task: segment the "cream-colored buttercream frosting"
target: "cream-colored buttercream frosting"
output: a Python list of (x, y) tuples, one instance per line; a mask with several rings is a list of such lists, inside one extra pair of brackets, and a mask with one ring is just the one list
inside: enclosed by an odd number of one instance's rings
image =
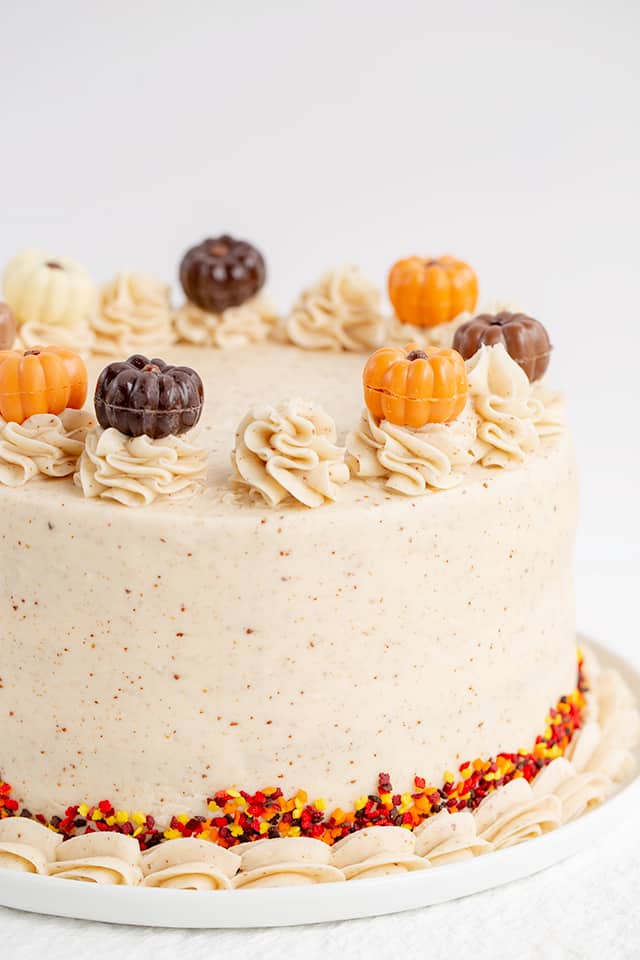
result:
[(288, 340), (300, 347), (313, 350), (324, 349), (359, 351), (372, 350), (381, 345), (384, 339), (386, 324), (381, 312), (381, 292), (354, 266), (344, 266), (329, 271), (315, 284), (302, 292), (288, 316), (283, 319), (282, 332)]
[(316, 507), (337, 498), (339, 486), (348, 480), (349, 471), (344, 459), (344, 449), (337, 445), (335, 421), (319, 406), (301, 399), (281, 401), (276, 407), (261, 404), (252, 407), (237, 428), (232, 459), (235, 481), (247, 487), (271, 506), (276, 506), (289, 497), (307, 507)]
[(190, 434), (186, 436), (171, 436), (154, 440), (147, 436), (127, 437), (114, 428), (104, 429), (97, 427), (87, 435), (74, 479), (86, 498), (109, 499), (130, 507), (149, 505), (159, 498), (178, 499), (191, 496), (200, 488), (206, 474), (207, 454), (195, 441)]
[[(416, 773), (434, 784), (463, 761), (533, 744), (550, 707), (577, 684), (571, 566), (576, 504), (574, 461), (568, 433), (544, 438), (519, 470), (495, 470), (472, 464), (457, 487), (420, 498), (404, 497), (355, 476), (341, 486), (339, 500), (308, 511), (292, 500), (274, 507), (244, 495), (229, 502), (229, 455), (238, 421), (251, 405), (273, 395), (274, 384), (326, 406), (336, 421), (336, 447), (360, 419), (362, 356), (351, 352), (314, 352), (267, 342), (244, 352), (172, 347), (165, 360), (198, 368), (207, 393), (198, 442), (210, 457), (206, 485), (196, 498), (159, 497), (146, 510), (126, 510), (118, 503), (88, 497), (68, 479), (4, 489), (5, 509), (0, 517), (4, 570), (0, 588), (3, 616), (0, 712), (4, 718), (0, 768), (13, 787), (15, 799), (34, 813), (63, 814), (68, 804), (109, 799), (118, 809), (143, 810), (164, 823), (173, 812), (208, 814), (207, 797), (226, 787), (252, 791), (275, 784), (289, 797), (300, 788), (348, 811), (357, 797), (374, 791), (379, 771), (388, 770), (398, 791), (409, 788)], [(90, 378), (97, 376), (105, 361), (90, 360)]]
[(419, 430), (396, 425), (384, 420), (378, 422), (368, 410), (363, 409), (359, 430), (347, 436), (347, 461), (353, 474), (361, 479), (382, 478), (388, 489), (409, 496), (420, 496), (430, 488), (440, 490), (450, 489), (462, 481), (463, 475), (458, 468), (470, 465), (479, 458), (482, 445), (477, 442), (476, 435), (478, 420), (470, 403), (459, 417), (450, 423), (428, 424)]
[(429, 861), (415, 854), (415, 835), (405, 828), (390, 826), (364, 828), (349, 835), (336, 843), (331, 849), (333, 866), (343, 871), (346, 880), (368, 878), (393, 875), (424, 869), (429, 866)]
[(240, 857), (234, 852), (225, 849), (209, 841), (196, 838), (185, 838), (168, 841), (154, 848), (144, 854), (142, 864), (145, 886), (189, 890), (213, 890), (230, 889), (241, 862)]
[(561, 802), (561, 822), (565, 823), (575, 819), (592, 807), (600, 804), (608, 797), (614, 786), (608, 776), (597, 772), (588, 772), (578, 773), (572, 763), (564, 757), (559, 757), (541, 771), (531, 785), (535, 797), (542, 797), (553, 793)]
[(578, 773), (593, 773), (603, 775), (613, 782), (623, 781), (633, 773), (635, 766), (633, 751), (640, 733), (640, 717), (631, 692), (618, 672), (611, 670), (603, 670), (597, 674), (597, 682), (594, 686), (594, 703), (587, 721), (575, 735), (565, 755)]
[(234, 887), (244, 889), (262, 887), (296, 886), (341, 881), (345, 879), (344, 874), (331, 863), (331, 848), (321, 841), (312, 838), (296, 837), (284, 837), (257, 841), (242, 844), (234, 849), (241, 855), (240, 872), (235, 876)]
[(174, 313), (173, 321), (175, 337), (178, 341), (198, 346), (212, 346), (223, 350), (238, 348), (262, 342), (270, 336), (274, 330), (278, 320), (277, 312), (266, 294), (260, 293), (237, 307), (229, 308), (221, 313), (212, 313), (205, 311), (188, 301)]
[(82, 451), (87, 433), (95, 425), (95, 420), (88, 412), (69, 409), (57, 416), (49, 414), (37, 414), (30, 417), (21, 424), (0, 420), (0, 484), (13, 487), (22, 485), (39, 474), (50, 477), (65, 477), (73, 474)]
[(109, 283), (103, 286), (99, 293), (97, 310), (91, 318), (91, 327), (95, 337), (93, 352), (116, 356), (122, 359), (127, 355), (152, 347), (156, 350), (167, 347), (173, 340), (170, 287), (154, 277), (140, 272), (121, 272)]
[(94, 346), (95, 340), (93, 332), (90, 328), (88, 321), (80, 323), (75, 326), (55, 326), (43, 323), (30, 321), (24, 323), (19, 330), (16, 342), (16, 348), (32, 349), (42, 345), (53, 345), (70, 349), (76, 351), (87, 358)]
[(47, 862), (55, 857), (56, 848), (62, 842), (62, 837), (37, 822), (23, 817), (18, 816), (0, 819), (0, 868), (16, 870), (21, 872), (47, 874)]
[(535, 797), (531, 787), (524, 778), (516, 778), (498, 790), (488, 795), (474, 812), (477, 832), (481, 839), (487, 841), (497, 850), (531, 839), (559, 826), (561, 821), (561, 805), (559, 799), (552, 794)]
[(461, 313), (451, 321), (429, 327), (412, 325), (401, 322), (394, 314), (386, 318), (384, 340), (385, 345), (403, 347), (409, 342), (418, 344), (421, 348), (434, 348), (439, 349), (452, 347), (455, 334), (458, 328), (464, 323), (471, 319), (471, 313)]
[(48, 874), (62, 879), (109, 885), (138, 885), (142, 878), (142, 859), (138, 842), (132, 837), (110, 832), (95, 832), (73, 838), (59, 845), (55, 851), (55, 860), (48, 865)]
[(477, 835), (476, 821), (472, 813), (468, 811), (450, 813), (445, 809), (418, 825), (414, 832), (416, 854), (427, 858), (432, 866), (464, 861), (492, 850), (492, 845)]
[(535, 423), (542, 417), (543, 403), (534, 393), (526, 375), (517, 363), (511, 358), (502, 344), (489, 347), (484, 346), (466, 363), (469, 393), (480, 421), (478, 428), (478, 438), (486, 444), (488, 449), (480, 458), (480, 463), (487, 467), (498, 466), (510, 469), (523, 463), (527, 457), (538, 449), (540, 437)]

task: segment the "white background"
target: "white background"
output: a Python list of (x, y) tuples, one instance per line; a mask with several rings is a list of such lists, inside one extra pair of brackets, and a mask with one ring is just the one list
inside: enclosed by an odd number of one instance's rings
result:
[[(526, 3), (489, 0), (390, 2), (191, 0), (4, 2), (0, 4), (0, 265), (24, 246), (39, 246), (83, 260), (100, 281), (121, 268), (139, 267), (173, 279), (183, 248), (208, 234), (227, 230), (256, 241), (268, 256), (271, 291), (283, 307), (326, 267), (350, 260), (383, 285), (389, 264), (402, 254), (453, 252), (476, 266), (484, 295), (511, 299), (547, 324), (555, 346), (550, 378), (567, 387), (581, 471), (581, 526), (576, 559), (579, 625), (638, 660), (637, 599), (640, 587), (639, 428), (637, 382), (639, 348), (640, 90), (640, 7), (630, 0)], [(454, 949), (474, 940), (473, 958), (494, 956), (500, 943), (510, 956), (529, 957), (546, 941), (544, 956), (631, 956), (640, 952), (636, 892), (640, 881), (639, 818), (633, 827), (619, 828), (618, 837), (572, 863), (502, 891), (405, 917), (331, 928), (256, 935), (153, 935), (153, 940), (78, 924), (36, 920), (0, 910), (0, 926), (11, 956), (31, 956), (38, 943), (53, 957), (64, 933), (66, 955), (120, 955), (153, 956), (210, 956), (216, 945), (227, 956), (291, 954), (418, 956), (431, 944)]]

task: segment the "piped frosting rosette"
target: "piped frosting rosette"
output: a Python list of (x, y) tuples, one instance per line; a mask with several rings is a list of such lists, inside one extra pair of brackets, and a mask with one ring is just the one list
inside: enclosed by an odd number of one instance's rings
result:
[(93, 418), (81, 409), (86, 399), (87, 373), (84, 361), (73, 351), (57, 346), (44, 347), (40, 346), (26, 351), (10, 350), (0, 352), (0, 484), (16, 487), (24, 484), (38, 475), (57, 478), (68, 476), (74, 472), (88, 431), (94, 422)]
[(261, 887), (297, 886), (344, 881), (344, 874), (332, 861), (331, 847), (319, 840), (301, 837), (283, 837), (255, 841), (238, 845), (233, 850), (241, 856), (241, 868), (235, 878), (234, 885), (236, 889), (251, 889)]
[(344, 449), (336, 444), (336, 428), (334, 420), (319, 406), (303, 399), (293, 399), (282, 402), (275, 407), (268, 405), (254, 405), (237, 428), (232, 459), (235, 482), (249, 488), (251, 494), (261, 497), (271, 506), (276, 506), (289, 497), (306, 507), (317, 507), (329, 500), (336, 500), (340, 485), (348, 481), (349, 471), (344, 459)]
[(14, 487), (21, 486), (39, 474), (49, 477), (66, 477), (74, 473), (88, 432), (95, 424), (94, 418), (87, 411), (67, 409), (58, 415), (42, 413), (31, 416), (21, 424), (0, 420), (0, 484)]
[(561, 806), (561, 820), (563, 824), (576, 819), (589, 809), (602, 803), (612, 791), (612, 782), (608, 776), (595, 771), (577, 772), (572, 763), (564, 757), (559, 757), (543, 768), (531, 784), (534, 796), (538, 798), (552, 794), (559, 799)]
[(62, 879), (107, 885), (124, 885), (131, 886), (139, 884), (142, 878), (142, 858), (138, 842), (132, 837), (112, 832), (96, 832), (72, 838), (56, 847), (54, 861), (49, 863), (48, 871), (50, 875)]
[(470, 319), (471, 315), (466, 312), (462, 312), (452, 320), (430, 327), (420, 327), (413, 324), (403, 323), (394, 315), (385, 319), (384, 343), (394, 346), (402, 346), (409, 341), (414, 342), (424, 348), (450, 348), (453, 343), (455, 334), (459, 327)]
[(143, 885), (149, 887), (187, 890), (210, 891), (230, 889), (241, 862), (240, 857), (234, 852), (225, 849), (209, 841), (196, 838), (183, 838), (169, 841), (153, 848), (143, 855), (142, 867), (144, 876)]
[(502, 344), (489, 347), (482, 346), (466, 363), (469, 393), (479, 420), (477, 436), (486, 446), (478, 461), (484, 466), (510, 468), (517, 466), (538, 449), (540, 438), (536, 423), (542, 419), (544, 403), (534, 394), (527, 376), (518, 364), (513, 361)]
[(87, 435), (74, 480), (86, 497), (115, 501), (129, 507), (146, 506), (161, 498), (183, 499), (199, 491), (206, 474), (208, 454), (196, 442), (194, 433), (189, 433), (199, 421), (204, 401), (203, 385), (199, 376), (192, 368), (170, 365), (159, 359), (149, 360), (141, 355), (134, 355), (125, 361), (109, 364), (101, 373), (97, 383), (94, 401), (99, 425)]
[(174, 334), (177, 341), (194, 345), (215, 347), (223, 350), (240, 348), (252, 344), (259, 343), (270, 337), (278, 322), (278, 314), (273, 304), (264, 293), (260, 292), (240, 305), (228, 308), (218, 313), (207, 311), (188, 301), (174, 312), (173, 319)]
[(450, 423), (430, 423), (419, 429), (413, 429), (384, 420), (378, 421), (367, 409), (363, 410), (359, 429), (347, 436), (347, 462), (353, 475), (362, 479), (383, 479), (388, 489), (409, 496), (417, 496), (426, 492), (428, 488), (443, 490), (456, 486), (464, 477), (458, 469), (474, 462), (480, 454), (476, 436), (477, 418), (472, 407), (469, 403), (461, 415)]
[(173, 436), (153, 440), (147, 436), (127, 437), (114, 428), (102, 429), (98, 427), (88, 435), (75, 477), (75, 482), (82, 490), (84, 497), (111, 500), (130, 507), (147, 506), (161, 498), (183, 499), (192, 496), (201, 486), (206, 475), (207, 453), (193, 439)]
[(493, 849), (498, 850), (531, 839), (558, 827), (561, 822), (561, 805), (559, 799), (553, 795), (536, 796), (528, 782), (520, 776), (484, 798), (474, 813), (478, 836), (492, 845)]
[(139, 272), (121, 272), (109, 283), (104, 285), (100, 290), (97, 309), (91, 319), (91, 326), (95, 337), (94, 352), (118, 356), (149, 347), (159, 348), (167, 346), (173, 339), (172, 324), (172, 312), (169, 286), (150, 275)]
[(363, 828), (338, 841), (331, 849), (333, 866), (341, 870), (347, 880), (396, 875), (423, 869), (429, 866), (429, 861), (416, 854), (416, 842), (414, 834), (405, 828), (392, 826)]
[(286, 339), (304, 349), (363, 350), (375, 348), (383, 342), (385, 331), (385, 321), (381, 312), (381, 293), (355, 266), (345, 266), (329, 271), (314, 285), (303, 291), (282, 324), (282, 332)]
[(46, 827), (31, 819), (17, 816), (0, 819), (0, 868), (44, 875), (47, 873), (47, 863), (55, 858), (56, 851), (63, 838)]
[(432, 866), (461, 862), (491, 851), (492, 845), (477, 835), (476, 820), (470, 811), (451, 813), (443, 809), (441, 812), (425, 820), (414, 831), (416, 854), (426, 858)]
[(640, 732), (640, 717), (631, 692), (618, 672), (607, 669), (598, 672), (593, 683), (593, 696), (590, 700), (588, 719), (574, 736), (565, 755), (578, 773), (596, 773), (606, 776), (612, 783), (625, 781), (635, 770), (635, 760), (632, 752)]

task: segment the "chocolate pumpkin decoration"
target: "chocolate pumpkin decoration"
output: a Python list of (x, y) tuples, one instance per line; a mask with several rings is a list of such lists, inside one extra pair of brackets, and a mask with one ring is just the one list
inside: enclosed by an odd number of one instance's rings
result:
[(186, 252), (180, 266), (180, 280), (186, 296), (192, 303), (206, 311), (218, 313), (228, 308), (238, 306), (257, 294), (264, 284), (266, 277), (266, 266), (262, 255), (251, 243), (235, 239), (228, 234), (213, 238), (209, 238)]
[(104, 429), (111, 427), (130, 437), (146, 435), (152, 439), (181, 434), (191, 429), (200, 420), (204, 399), (203, 383), (199, 375), (191, 367), (170, 365), (159, 359), (150, 360), (141, 355), (134, 355), (125, 361), (110, 363), (98, 377), (94, 399), (97, 420)]
[(86, 322), (94, 311), (96, 302), (96, 290), (87, 270), (80, 264), (70, 258), (56, 256), (30, 248), (15, 256), (6, 267), (3, 276), (4, 297), (13, 309), (19, 327), (26, 323), (73, 328)]
[(467, 395), (467, 380), (464, 360), (457, 351), (450, 349), (431, 350), (427, 353), (414, 343), (409, 343), (402, 349), (384, 347), (373, 353), (367, 362), (363, 375), (365, 402), (370, 412), (379, 420), (385, 419), (397, 425), (420, 429), (428, 423), (442, 423), (455, 419), (463, 409)]
[(21, 424), (29, 417), (36, 414), (58, 414), (68, 408), (80, 409), (85, 402), (87, 391), (87, 370), (81, 357), (68, 348), (53, 347), (37, 347), (24, 351), (0, 351), (0, 414), (4, 420)]
[(471, 312), (475, 309), (478, 293), (478, 284), (476, 274), (470, 266), (452, 256), (445, 256), (435, 259), (413, 256), (396, 262), (391, 269), (388, 280), (389, 297), (398, 318), (401, 322), (423, 327), (429, 327), (448, 322), (464, 312)]
[(6, 303), (0, 302), (0, 350), (10, 350), (14, 344), (17, 326), (14, 314), (10, 306)]
[(460, 326), (455, 334), (453, 345), (465, 359), (471, 358), (483, 345), (489, 346), (502, 343), (511, 357), (524, 371), (531, 382), (540, 379), (547, 369), (552, 348), (546, 328), (537, 320), (524, 314), (503, 311), (496, 314), (481, 314)]

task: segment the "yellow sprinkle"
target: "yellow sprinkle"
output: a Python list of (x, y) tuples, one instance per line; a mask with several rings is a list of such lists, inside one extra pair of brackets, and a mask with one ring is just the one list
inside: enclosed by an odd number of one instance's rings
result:
[(182, 835), (177, 829), (169, 828), (164, 832), (164, 836), (167, 840), (180, 838)]
[(133, 813), (131, 818), (133, 822), (139, 825), (144, 825), (146, 822), (146, 815), (139, 811)]
[(296, 819), (300, 819), (303, 809), (302, 807), (296, 807), (292, 812), (292, 817)]
[(230, 789), (226, 791), (227, 795), (235, 798), (239, 799), (241, 798), (241, 794), (237, 791)]
[(121, 825), (129, 821), (129, 815), (128, 811), (120, 810), (115, 812), (115, 819), (117, 824)]
[(355, 802), (355, 810), (359, 810), (364, 808), (368, 800), (368, 796), (362, 796)]
[(380, 796), (381, 802), (385, 805), (392, 806), (392, 793), (381, 793)]
[(235, 837), (242, 835), (243, 831), (242, 827), (240, 825), (234, 824), (229, 827), (231, 835)]
[(454, 773), (450, 771), (445, 771), (444, 777), (444, 781), (447, 783), (453, 783), (455, 778)]
[(105, 822), (106, 822), (108, 826), (112, 826), (115, 825), (116, 821), (115, 816), (111, 816), (107, 818)]
[(82, 817), (87, 817), (89, 811), (89, 807), (85, 804), (81, 804), (78, 808), (78, 814)]
[(464, 780), (468, 779), (471, 775), (474, 769), (470, 766), (466, 766), (460, 773), (461, 778)]
[(213, 812), (219, 812), (220, 808), (217, 803), (213, 800), (210, 800), (208, 804), (208, 809), (212, 811)]
[(301, 829), (299, 826), (295, 826), (290, 828), (288, 835), (292, 837), (299, 837), (301, 833)]
[(261, 834), (265, 834), (267, 833), (269, 828), (269, 824), (266, 822), (261, 822), (259, 828), (260, 835)]
[(320, 798), (315, 800), (313, 804), (317, 810), (321, 811), (325, 811), (327, 806), (325, 798)]
[(90, 818), (94, 821), (98, 821), (103, 819), (104, 817), (103, 813), (98, 809), (95, 809), (92, 813)]
[(133, 835), (134, 837), (138, 837), (143, 831), (143, 829), (141, 825), (134, 830)]
[[(186, 824), (189, 818), (187, 814), (181, 814), (176, 817), (179, 823)], [(135, 813), (132, 818), (135, 819)]]

